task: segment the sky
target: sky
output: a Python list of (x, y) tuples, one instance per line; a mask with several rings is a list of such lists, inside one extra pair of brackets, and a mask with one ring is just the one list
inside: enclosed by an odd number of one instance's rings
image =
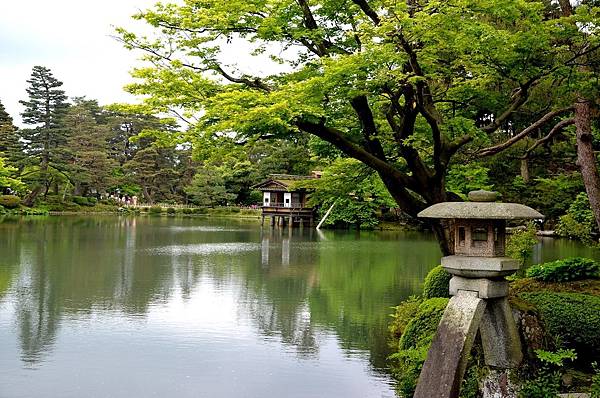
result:
[(102, 0), (98, 1), (80, 0), (0, 0), (0, 100), (17, 124), (21, 125), (19, 114), (24, 110), (18, 101), (26, 98), (27, 81), (35, 64), (50, 68), (56, 78), (64, 83), (63, 87), (69, 97), (82, 96), (98, 100), (100, 104), (119, 102), (134, 102), (135, 98), (123, 91), (123, 86), (132, 81), (128, 72), (134, 67), (142, 64), (137, 60), (142, 54), (124, 49), (120, 43), (110, 36), (114, 33), (113, 26), (124, 26), (140, 32), (144, 27), (130, 18), (136, 11), (150, 8), (158, 0)]

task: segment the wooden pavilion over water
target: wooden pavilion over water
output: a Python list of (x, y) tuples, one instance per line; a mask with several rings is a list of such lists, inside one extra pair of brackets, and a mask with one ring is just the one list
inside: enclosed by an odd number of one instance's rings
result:
[(302, 226), (306, 225), (312, 226), (314, 221), (315, 213), (313, 208), (307, 206), (307, 199), (308, 191), (303, 188), (296, 188), (295, 185), (300, 181), (319, 178), (321, 172), (314, 172), (309, 176), (305, 176), (282, 174), (272, 174), (264, 181), (252, 187), (263, 192), (262, 215), (262, 222), (263, 226), (266, 217), (270, 217), (270, 222), (271, 226), (279, 225), (291, 227), (295, 225)]

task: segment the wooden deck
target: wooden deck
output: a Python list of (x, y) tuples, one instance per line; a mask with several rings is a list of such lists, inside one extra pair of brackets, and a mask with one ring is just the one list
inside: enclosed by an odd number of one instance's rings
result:
[(300, 206), (293, 206), (287, 207), (282, 204), (272, 204), (268, 206), (262, 206), (262, 220), (263, 226), (265, 217), (270, 217), (271, 219), (270, 225), (273, 226), (277, 225), (282, 226), (287, 226), (291, 227), (295, 225), (303, 226), (305, 225), (312, 226), (314, 219), (314, 209)]

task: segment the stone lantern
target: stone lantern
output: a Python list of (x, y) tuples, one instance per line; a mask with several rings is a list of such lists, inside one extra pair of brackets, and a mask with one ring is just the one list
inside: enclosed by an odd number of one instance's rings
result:
[(451, 298), (440, 323), (421, 373), (414, 398), (457, 397), (469, 354), (477, 331), (481, 337), (486, 365), (498, 369), (508, 369), (517, 367), (522, 359), (520, 340), (508, 301), (508, 282), (504, 277), (517, 271), (520, 265), (518, 261), (505, 256), (506, 219), (542, 219), (543, 215), (531, 208), (520, 204), (496, 202), (497, 196), (496, 192), (474, 191), (469, 193), (469, 202), (448, 202), (435, 204), (419, 213), (419, 217), (451, 220), (450, 234), (454, 242), (454, 255), (443, 257), (441, 263), (445, 270), (452, 274), (450, 285)]

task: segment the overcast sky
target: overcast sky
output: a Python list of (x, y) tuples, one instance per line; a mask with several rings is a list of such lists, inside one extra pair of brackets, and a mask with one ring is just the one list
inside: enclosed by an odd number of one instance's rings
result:
[(140, 26), (129, 17), (140, 9), (150, 8), (157, 0), (106, 0), (94, 1), (72, 0), (0, 0), (0, 100), (19, 125), (22, 108), (18, 101), (26, 98), (26, 82), (34, 65), (46, 66), (52, 70), (55, 77), (64, 83), (63, 87), (69, 97), (84, 95), (91, 99), (96, 99), (102, 104), (117, 102), (133, 102), (134, 98), (123, 92), (122, 87), (131, 81), (128, 71), (140, 63), (136, 61), (140, 54), (126, 50), (110, 36), (113, 32), (112, 26)]

